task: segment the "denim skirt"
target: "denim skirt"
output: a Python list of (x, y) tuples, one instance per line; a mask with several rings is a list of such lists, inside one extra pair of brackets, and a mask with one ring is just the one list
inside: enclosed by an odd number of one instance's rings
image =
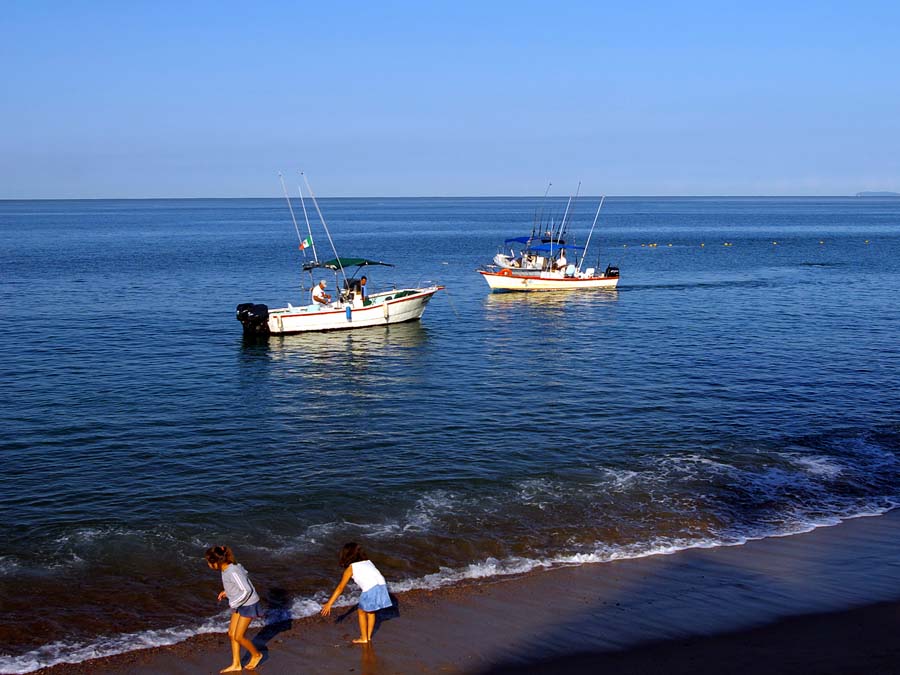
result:
[(249, 605), (241, 606), (233, 610), (236, 613), (243, 617), (252, 618), (262, 618), (263, 616), (259, 602)]
[(359, 608), (367, 612), (373, 612), (393, 606), (390, 598), (387, 586), (384, 584), (380, 584), (362, 593), (359, 599)]

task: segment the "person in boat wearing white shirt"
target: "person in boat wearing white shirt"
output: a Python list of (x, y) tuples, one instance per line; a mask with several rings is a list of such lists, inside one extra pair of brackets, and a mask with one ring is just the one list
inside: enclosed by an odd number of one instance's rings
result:
[(340, 564), (345, 570), (341, 580), (333, 593), (320, 612), (322, 616), (328, 616), (334, 603), (352, 578), (361, 589), (358, 607), (358, 618), (360, 630), (360, 638), (352, 640), (353, 644), (367, 644), (371, 642), (375, 621), (375, 612), (393, 606), (385, 580), (359, 544), (352, 542), (343, 546), (340, 557)]
[(555, 264), (555, 270), (564, 270), (568, 264), (567, 260), (565, 256), (565, 250), (561, 250), (560, 255)]
[(327, 285), (327, 281), (323, 279), (315, 286), (314, 286), (311, 292), (311, 305), (327, 305), (331, 300), (331, 296), (324, 292)]

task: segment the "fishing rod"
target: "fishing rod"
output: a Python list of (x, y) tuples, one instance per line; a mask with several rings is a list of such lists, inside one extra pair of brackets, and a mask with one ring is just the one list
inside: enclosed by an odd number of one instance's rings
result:
[[(559, 226), (555, 231), (551, 229), (550, 242), (550, 257), (551, 265), (552, 267), (554, 239), (555, 238), (558, 240), (559, 236), (559, 231), (561, 233), (562, 225), (565, 221), (568, 214), (570, 205), (572, 201), (571, 195), (568, 200), (564, 214)], [(554, 238), (554, 232), (556, 235)]]
[[(593, 222), (591, 227), (584, 251), (581, 257), (581, 261), (578, 266), (578, 270), (580, 273), (588, 250), (594, 228), (597, 222), (599, 215), (601, 209), (605, 199), (605, 195), (602, 196)], [(599, 260), (599, 252), (598, 254), (598, 262)]]
[(546, 189), (541, 203), (540, 210), (540, 214), (539, 216), (536, 210), (535, 215), (535, 219), (532, 230), (531, 237), (533, 239), (535, 235), (535, 231), (538, 226), (542, 227), (544, 207), (552, 182), (548, 182), (548, 185)]
[(340, 273), (344, 280), (345, 286), (349, 286), (348, 282), (342, 262), (337, 252), (325, 220), (320, 210), (314, 193), (308, 181), (304, 172), (300, 171), (302, 177), (312, 200), (333, 251), (340, 271)]
[[(309, 235), (310, 244), (312, 248), (315, 262), (318, 263), (318, 259), (309, 219), (302, 192), (301, 186), (298, 183), (298, 192), (301, 200), (301, 204)], [(301, 170), (301, 175), (304, 175)]]
[[(306, 254), (304, 249), (302, 246), (302, 240), (290, 199), (288, 196), (282, 172), (278, 173), (281, 184), (289, 209), (294, 227), (297, 234), (299, 243), (301, 244), (300, 249), (304, 254), (304, 258), (306, 258)], [(301, 203), (302, 201), (302, 194), (301, 196)]]
[[(569, 222), (571, 221), (580, 191), (581, 181), (579, 181), (577, 187), (575, 195), (572, 201), (572, 213), (569, 217)], [(560, 230), (559, 234), (558, 239), (561, 239), (566, 234), (567, 230), (567, 226), (566, 222), (562, 222), (560, 226)]]

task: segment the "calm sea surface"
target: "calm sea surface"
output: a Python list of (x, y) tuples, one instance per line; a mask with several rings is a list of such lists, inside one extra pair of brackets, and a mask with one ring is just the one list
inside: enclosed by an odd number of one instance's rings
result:
[[(794, 532), (888, 509), (900, 502), (900, 199), (607, 199), (587, 258), (622, 268), (618, 292), (492, 294), (474, 269), (490, 260), (504, 238), (528, 234), (539, 199), (333, 199), (321, 201), (339, 252), (394, 262), (368, 273), (374, 288), (435, 282), (445, 284), (419, 323), (244, 343), (234, 306), (247, 300), (275, 306), (306, 301), (296, 236), (283, 200), (243, 200), (0, 202), (0, 460), (0, 672), (24, 671), (52, 663), (169, 642), (224, 626), (218, 578), (201, 559), (206, 546), (227, 542), (245, 564), (275, 618), (307, 616), (328, 596), (340, 573), (335, 560), (343, 542), (356, 539), (368, 547), (395, 591), (526, 571), (538, 566), (598, 561)], [(581, 199), (571, 228), (583, 244), (597, 200)], [(546, 210), (561, 215), (565, 202), (556, 199)]]

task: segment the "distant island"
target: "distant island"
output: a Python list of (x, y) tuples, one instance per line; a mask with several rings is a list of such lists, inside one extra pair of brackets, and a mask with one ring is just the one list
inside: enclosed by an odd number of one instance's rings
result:
[(865, 191), (856, 193), (856, 197), (900, 197), (900, 193), (896, 192), (884, 191)]

